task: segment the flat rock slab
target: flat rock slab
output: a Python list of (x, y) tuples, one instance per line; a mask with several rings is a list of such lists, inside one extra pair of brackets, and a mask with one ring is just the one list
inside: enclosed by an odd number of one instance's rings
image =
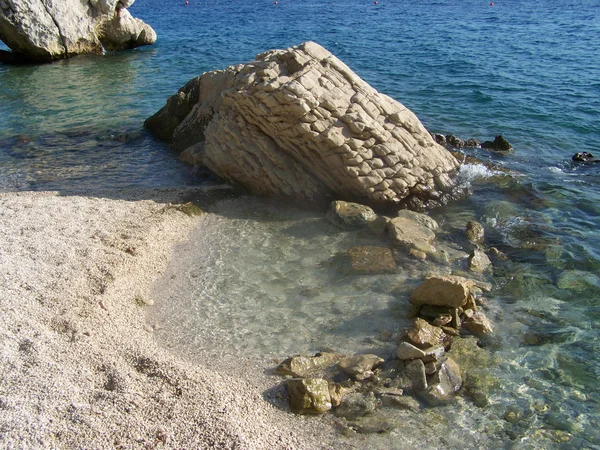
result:
[(413, 248), (426, 253), (432, 253), (433, 249), (430, 244), (435, 238), (435, 233), (425, 226), (410, 218), (404, 217), (397, 217), (390, 220), (388, 227), (388, 235), (393, 245), (401, 247)]
[(397, 267), (393, 257), (391, 249), (386, 247), (368, 246), (359, 246), (349, 249), (348, 253), (350, 260), (352, 270), (357, 273), (367, 274), (388, 273), (392, 273), (396, 271)]

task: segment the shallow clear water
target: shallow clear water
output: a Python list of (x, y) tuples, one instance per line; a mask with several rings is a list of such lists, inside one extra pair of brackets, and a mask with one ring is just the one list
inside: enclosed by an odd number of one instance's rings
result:
[[(49, 65), (16, 67), (0, 65), (0, 190), (119, 188), (130, 186), (181, 186), (204, 182), (178, 161), (168, 148), (145, 133), (141, 123), (192, 77), (209, 70), (251, 60), (257, 53), (313, 39), (332, 51), (374, 87), (409, 106), (431, 131), (486, 140), (501, 132), (516, 149), (506, 157), (475, 149), (475, 156), (519, 172), (514, 178), (491, 174), (479, 165), (464, 170), (474, 189), (471, 198), (431, 213), (444, 229), (437, 238), (457, 244), (466, 220), (475, 219), (486, 225), (487, 245), (499, 247), (510, 260), (495, 267), (488, 314), (495, 320), (496, 334), (486, 347), (494, 361), (488, 369), (499, 380), (487, 409), (478, 409), (467, 399), (455, 407), (435, 408), (417, 416), (398, 412), (399, 432), (359, 442), (358, 447), (411, 448), (415, 446), (461, 448), (598, 448), (600, 441), (598, 328), (600, 324), (600, 166), (576, 166), (569, 159), (578, 151), (600, 152), (600, 60), (600, 6), (596, 0), (531, 2), (514, 0), (457, 2), (390, 0), (371, 1), (261, 0), (199, 0), (181, 1), (137, 0), (130, 12), (152, 24), (160, 38), (154, 47), (100, 57), (82, 57)], [(320, 215), (258, 200), (235, 200), (216, 205), (191, 243), (177, 252), (177, 263), (157, 286), (155, 307), (148, 320), (164, 325), (157, 338), (192, 358), (252, 358), (261, 369), (292, 353), (315, 351), (327, 347), (350, 352), (372, 351), (386, 357), (394, 345), (394, 334), (405, 325), (406, 294), (424, 275), (419, 264), (402, 265), (397, 274), (381, 276), (349, 275), (342, 255), (351, 246), (367, 243), (385, 245), (381, 238), (369, 234), (339, 232)], [(522, 419), (514, 423), (503, 420), (508, 407), (519, 409)]]

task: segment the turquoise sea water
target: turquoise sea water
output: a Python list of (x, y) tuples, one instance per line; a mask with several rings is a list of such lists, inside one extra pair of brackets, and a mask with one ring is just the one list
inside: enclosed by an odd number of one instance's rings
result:
[[(600, 317), (600, 165), (573, 165), (570, 157), (580, 150), (600, 154), (600, 4), (596, 1), (496, 1), (459, 1), (351, 0), (328, 1), (281, 0), (277, 1), (207, 0), (173, 1), (137, 0), (130, 12), (151, 24), (160, 36), (155, 46), (102, 57), (81, 57), (48, 65), (16, 66), (0, 65), (0, 190), (63, 190), (194, 185), (205, 181), (181, 164), (167, 146), (148, 136), (141, 123), (192, 77), (204, 72), (251, 60), (257, 53), (313, 40), (328, 48), (375, 88), (395, 98), (414, 111), (430, 131), (486, 140), (502, 133), (516, 150), (504, 157), (475, 149), (474, 155), (518, 172), (517, 176), (494, 175), (479, 166), (467, 167), (463, 174), (473, 185), (471, 198), (432, 213), (450, 237), (457, 234), (467, 220), (476, 219), (485, 225), (488, 242), (506, 253), (511, 261), (495, 269), (489, 313), (496, 323), (496, 337), (487, 347), (497, 363), (491, 370), (500, 381), (485, 412), (465, 402), (457, 419), (456, 410), (440, 408), (441, 413), (426, 412), (425, 424), (437, 413), (435, 426), (400, 431), (406, 436), (432, 432), (430, 446), (440, 435), (448, 439), (447, 447), (466, 447), (505, 448), (600, 448), (600, 364), (598, 336)], [(226, 354), (265, 355), (282, 358), (295, 351), (317, 351), (322, 343), (348, 351), (375, 351), (392, 345), (380, 336), (393, 332), (395, 312), (403, 301), (390, 293), (389, 278), (358, 279), (349, 287), (327, 272), (327, 255), (369, 238), (336, 234), (311, 213), (266, 206), (259, 201), (250, 212), (232, 214), (230, 203), (216, 209), (232, 222), (207, 223), (212, 240), (201, 243), (212, 272), (198, 275), (202, 280), (221, 280), (210, 285), (210, 296), (172, 300), (188, 310), (181, 319), (171, 308), (157, 306), (157, 313), (190, 327), (184, 334), (207, 318), (217, 325), (188, 340), (187, 353), (209, 345)], [(258, 289), (259, 284), (274, 300), (272, 309), (258, 316), (236, 303)], [(286, 337), (285, 327), (276, 328), (278, 338), (253, 340), (252, 335), (269, 336), (269, 325), (291, 317), (293, 338)], [(289, 292), (320, 287), (311, 305)], [(507, 409), (517, 408), (519, 421), (504, 420)], [(235, 280), (262, 281), (247, 290)], [(240, 248), (253, 264), (239, 265)], [(315, 233), (307, 235), (302, 224), (312, 224)], [(370, 298), (370, 307), (356, 301), (363, 296)], [(314, 320), (319, 308), (328, 312)], [(189, 255), (190, 267), (200, 268)], [(239, 320), (233, 328), (229, 317)]]

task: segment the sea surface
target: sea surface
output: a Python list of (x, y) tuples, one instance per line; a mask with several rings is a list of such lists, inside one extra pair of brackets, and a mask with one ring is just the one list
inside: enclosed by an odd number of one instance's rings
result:
[[(495, 246), (509, 256), (485, 278), (495, 286), (487, 298), (486, 312), (496, 327), (492, 338), (480, 344), (490, 357), (484, 363), (490, 375), (487, 406), (479, 407), (466, 397), (454, 405), (427, 409), (419, 413), (391, 411), (396, 430), (377, 436), (340, 436), (340, 445), (358, 448), (600, 448), (600, 165), (572, 163), (572, 154), (584, 151), (600, 155), (600, 3), (596, 0), (494, 1), (368, 0), (252, 0), (138, 0), (129, 11), (152, 25), (160, 38), (154, 46), (105, 56), (79, 57), (46, 65), (0, 66), (0, 191), (55, 190), (68, 192), (110, 188), (188, 186), (216, 182), (187, 168), (165, 144), (150, 137), (141, 124), (191, 78), (204, 72), (252, 60), (257, 53), (313, 40), (326, 47), (375, 88), (408, 106), (430, 131), (486, 141), (501, 133), (515, 148), (505, 156), (474, 148), (467, 153), (512, 172), (510, 176), (477, 164), (464, 166), (461, 175), (474, 191), (469, 198), (430, 213), (442, 226), (438, 237), (460, 248), (465, 222), (474, 219), (485, 225), (487, 247)], [(161, 342), (193, 360), (249, 358), (265, 369), (287, 356), (330, 348), (349, 353), (372, 352), (388, 357), (398, 334), (407, 324), (407, 295), (431, 267), (412, 263), (399, 268), (395, 275), (359, 276), (348, 273), (340, 256), (354, 245), (383, 245), (382, 237), (356, 232), (340, 232), (320, 214), (260, 199), (241, 198), (217, 203), (192, 242), (178, 250), (177, 261), (156, 288), (156, 304), (148, 319), (159, 326), (156, 335)], [(459, 265), (450, 268), (457, 274), (465, 269)]]

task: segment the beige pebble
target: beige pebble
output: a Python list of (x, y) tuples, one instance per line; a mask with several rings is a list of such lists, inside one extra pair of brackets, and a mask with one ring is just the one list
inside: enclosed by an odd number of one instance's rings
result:
[(143, 325), (145, 326), (143, 327), (146, 332), (151, 333), (155, 330), (154, 329), (151, 325), (145, 324), (147, 325)]
[(105, 300), (101, 300), (99, 303), (100, 307), (105, 310), (107, 311), (109, 310), (108, 305), (108, 304)]

